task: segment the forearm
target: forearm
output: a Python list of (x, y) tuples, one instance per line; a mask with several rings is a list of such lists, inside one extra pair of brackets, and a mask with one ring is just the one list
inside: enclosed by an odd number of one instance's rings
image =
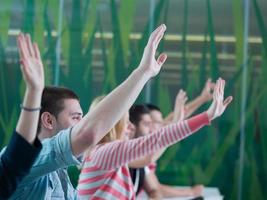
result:
[(130, 164), (129, 162), (129, 167), (134, 168), (139, 168), (144, 167), (150, 164), (151, 163), (156, 162), (161, 156), (164, 152), (165, 152), (166, 148), (162, 148), (164, 149), (161, 149), (155, 153), (150, 155), (144, 156), (146, 157), (138, 158), (139, 159), (132, 161)]
[(150, 173), (145, 176), (144, 183), (143, 187), (149, 198), (150, 199), (162, 199), (162, 194), (159, 187), (160, 184), (155, 174), (154, 173)]
[(163, 122), (165, 126), (166, 125), (167, 125), (173, 122), (174, 111), (173, 113), (173, 111), (171, 112), (166, 116), (168, 117), (165, 117)]
[(153, 155), (151, 164), (153, 162), (155, 162), (161, 157), (164, 152), (165, 152), (166, 148), (163, 148), (161, 149), (155, 153)]
[(148, 194), (147, 192), (148, 196), (148, 199), (151, 200), (158, 200), (162, 199), (162, 193), (161, 195), (160, 191), (156, 190), (154, 190), (150, 191)]
[(164, 199), (165, 198), (182, 197), (190, 196), (194, 196), (194, 194), (191, 188), (187, 188), (183, 189), (176, 188), (172, 186), (161, 184), (160, 183), (159, 189), (160, 187), (160, 191)]
[[(38, 124), (39, 116), (39, 110), (34, 111), (30, 111), (30, 112), (23, 109), (21, 109), (21, 111), (18, 122), (16, 127), (16, 131), (32, 145), (36, 137), (37, 128)], [(40, 89), (36, 90), (32, 90), (28, 88), (27, 88), (25, 92), (24, 99), (22, 105), (27, 108), (38, 108), (41, 106), (41, 102), (42, 90)]]
[(116, 168), (144, 156), (149, 155), (155, 152), (171, 145), (189, 136), (205, 125), (209, 123), (207, 113), (203, 113), (190, 119), (173, 124), (167, 126), (154, 133), (150, 134), (146, 136), (134, 139), (127, 141), (119, 141), (111, 142), (99, 147), (91, 156), (93, 162), (99, 167), (104, 170), (108, 170)]
[(203, 97), (199, 96), (190, 102), (186, 104), (185, 109), (186, 110), (185, 115), (187, 116), (185, 116), (186, 118), (190, 116), (200, 107), (205, 103), (206, 103), (206, 101)]
[(0, 199), (7, 199), (15, 190), (17, 186), (21, 181), (28, 173), (34, 161), (38, 155), (41, 149), (41, 143), (36, 139), (34, 145), (30, 145), (22, 136), (15, 132), (14, 132), (5, 151), (2, 155), (0, 165)]
[(79, 144), (76, 150), (76, 154), (81, 153), (89, 146), (93, 146), (97, 144), (114, 125), (114, 124), (118, 122), (127, 111), (134, 102), (138, 96), (147, 81), (149, 80), (150, 76), (139, 69), (136, 69), (125, 81), (108, 95), (91, 111), (73, 128), (73, 135), (78, 135), (82, 136)]
[(141, 168), (146, 166), (152, 162), (153, 155), (148, 155), (146, 156), (145, 156), (141, 158), (139, 158), (129, 163), (128, 166), (131, 168)]
[[(200, 107), (205, 103), (206, 103), (206, 101), (203, 97), (199, 96), (193, 100), (185, 105), (185, 118), (189, 117), (190, 116)], [(172, 123), (172, 122), (174, 119), (174, 112), (170, 112), (166, 118), (164, 119), (164, 123), (167, 124)]]

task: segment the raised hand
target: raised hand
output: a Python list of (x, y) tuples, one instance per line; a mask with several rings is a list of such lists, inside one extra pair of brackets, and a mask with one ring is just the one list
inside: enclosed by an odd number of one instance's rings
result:
[(216, 82), (216, 83), (213, 94), (213, 100), (211, 105), (207, 111), (208, 116), (210, 120), (214, 120), (213, 119), (222, 115), (226, 108), (231, 102), (233, 98), (232, 96), (227, 97), (224, 101), (224, 92), (225, 82), (223, 79), (219, 78)]
[(142, 70), (150, 76), (152, 77), (156, 75), (157, 75), (160, 70), (162, 65), (165, 61), (167, 59), (167, 55), (165, 54), (160, 54), (156, 61), (155, 57), (156, 51), (159, 44), (164, 35), (165, 29), (166, 31), (166, 26), (163, 24), (153, 31), (144, 50), (143, 56), (139, 66)]
[(203, 192), (204, 188), (204, 186), (202, 185), (197, 185), (192, 187), (193, 196), (197, 196), (195, 197), (200, 196), (201, 196)]
[(188, 98), (185, 91), (181, 90), (179, 90), (179, 92), (176, 97), (175, 104), (174, 112), (173, 117), (173, 122), (178, 122), (184, 119), (185, 117), (185, 104), (188, 99)]
[(200, 95), (200, 96), (203, 100), (205, 102), (212, 100), (213, 96), (212, 93), (214, 89), (215, 85), (216, 84), (212, 82), (210, 78), (206, 81), (205, 86), (202, 91)]
[(32, 44), (31, 39), (29, 34), (24, 35), (22, 33), (18, 36), (17, 41), (18, 47), (20, 55), (21, 70), (23, 74), (24, 79), (28, 88), (34, 90), (42, 90), (44, 87), (44, 76), (43, 63), (42, 63), (40, 54), (39, 49), (36, 43)]

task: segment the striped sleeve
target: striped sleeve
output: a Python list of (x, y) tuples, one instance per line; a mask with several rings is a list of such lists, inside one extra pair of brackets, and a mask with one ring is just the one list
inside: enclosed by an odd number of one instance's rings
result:
[(92, 162), (102, 170), (110, 170), (119, 167), (139, 158), (153, 153), (165, 147), (167, 147), (186, 138), (204, 126), (209, 124), (210, 122), (206, 112), (205, 112), (198, 115), (187, 120), (166, 126), (157, 131), (146, 136), (126, 141), (116, 141), (112, 142), (99, 146), (91, 153), (90, 158)]

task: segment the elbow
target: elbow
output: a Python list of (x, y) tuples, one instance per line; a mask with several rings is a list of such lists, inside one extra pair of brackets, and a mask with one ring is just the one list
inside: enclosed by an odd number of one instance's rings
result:
[(157, 190), (153, 190), (155, 189), (151, 190), (148, 192), (149, 199), (158, 200), (162, 199), (162, 194)]
[(154, 162), (155, 160), (153, 155), (148, 155), (150, 156), (146, 156), (144, 162), (144, 164), (145, 166), (150, 164)]

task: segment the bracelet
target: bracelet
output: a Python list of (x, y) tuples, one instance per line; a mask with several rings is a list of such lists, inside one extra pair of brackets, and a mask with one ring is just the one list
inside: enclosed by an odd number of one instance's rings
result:
[(39, 111), (41, 110), (41, 107), (33, 108), (24, 107), (21, 103), (20, 105), (20, 108), (23, 110), (30, 112)]

